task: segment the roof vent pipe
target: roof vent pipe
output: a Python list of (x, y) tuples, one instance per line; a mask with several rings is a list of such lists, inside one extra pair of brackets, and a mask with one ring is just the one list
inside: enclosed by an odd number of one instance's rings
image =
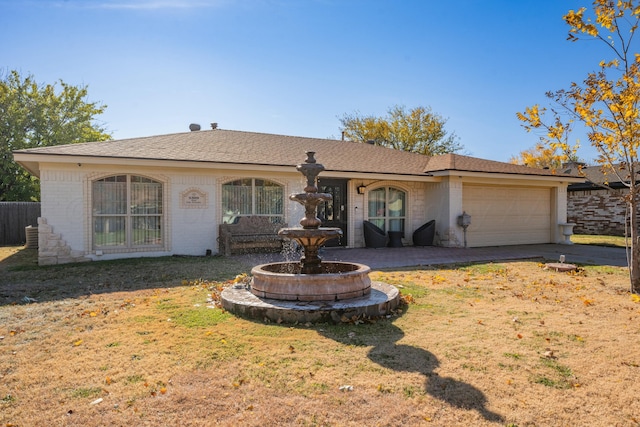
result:
[(198, 124), (193, 123), (189, 125), (190, 132), (191, 131), (199, 131), (201, 128), (202, 127)]
[(218, 123), (214, 122), (212, 122), (211, 125), (211, 129), (213, 130), (217, 129), (218, 125)]

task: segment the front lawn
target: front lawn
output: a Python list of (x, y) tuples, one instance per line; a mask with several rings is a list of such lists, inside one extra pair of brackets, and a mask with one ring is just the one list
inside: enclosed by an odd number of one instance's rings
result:
[(509, 262), (372, 272), (372, 277), (398, 286), (407, 304), (392, 317), (340, 324), (309, 324), (287, 325), (239, 318), (214, 306), (219, 290), (248, 267), (217, 257), (178, 257), (42, 267), (33, 264), (33, 256), (18, 247), (0, 262), (0, 426), (102, 425), (249, 426), (283, 425), (302, 426), (490, 425), (515, 426), (574, 425), (604, 426), (637, 424), (640, 419), (635, 408), (640, 377), (640, 298), (629, 294), (627, 270), (615, 267), (585, 267), (572, 274), (546, 270), (536, 262)]

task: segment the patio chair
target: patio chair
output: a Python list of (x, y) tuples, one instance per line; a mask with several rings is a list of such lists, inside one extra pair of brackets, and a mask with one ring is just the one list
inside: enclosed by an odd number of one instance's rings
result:
[(431, 220), (424, 224), (414, 231), (413, 236), (413, 240), (414, 246), (432, 246), (434, 238), (435, 232), (435, 220)]
[(374, 224), (370, 222), (365, 220), (363, 223), (364, 232), (365, 246), (371, 248), (377, 248), (386, 247), (387, 243), (387, 237), (383, 230), (378, 227)]

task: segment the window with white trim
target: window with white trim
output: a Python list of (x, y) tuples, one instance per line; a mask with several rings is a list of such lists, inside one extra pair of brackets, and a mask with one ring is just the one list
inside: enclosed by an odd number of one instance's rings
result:
[(162, 247), (164, 239), (163, 214), (163, 184), (150, 178), (133, 175), (116, 175), (97, 180), (92, 183), (92, 206), (93, 244), (94, 248), (129, 248)]
[(381, 187), (368, 192), (368, 220), (379, 227), (384, 231), (400, 231), (404, 232), (405, 228), (406, 212), (406, 193), (402, 190), (392, 187)]
[(240, 216), (265, 216), (269, 218), (271, 222), (284, 222), (284, 187), (272, 181), (254, 178), (245, 178), (229, 182), (222, 185), (222, 197), (223, 223), (235, 223)]

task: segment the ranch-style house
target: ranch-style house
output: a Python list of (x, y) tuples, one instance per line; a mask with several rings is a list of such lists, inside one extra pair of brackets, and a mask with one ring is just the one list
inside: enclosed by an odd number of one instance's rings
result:
[[(433, 219), (434, 233), (428, 244), (450, 247), (474, 247), (521, 244), (560, 243), (564, 240), (561, 225), (567, 222), (567, 185), (585, 180), (576, 176), (454, 154), (429, 156), (384, 148), (372, 144), (216, 129), (137, 138), (54, 146), (14, 151), (15, 160), (41, 181), (41, 217), (39, 221), (39, 263), (48, 264), (131, 257), (216, 254), (220, 252), (220, 225), (238, 222), (241, 217), (267, 218), (269, 222), (296, 226), (303, 216), (302, 206), (288, 200), (288, 194), (301, 193), (305, 184), (295, 166), (305, 161), (307, 151), (315, 152), (315, 159), (326, 167), (319, 177), (320, 191), (332, 194), (334, 200), (321, 205), (319, 215), (325, 226), (342, 228), (343, 235), (331, 244), (352, 248), (365, 246), (364, 223), (373, 224), (384, 233), (393, 232), (403, 245), (414, 245), (413, 232)], [(461, 222), (463, 213), (469, 224), (465, 228)]]

